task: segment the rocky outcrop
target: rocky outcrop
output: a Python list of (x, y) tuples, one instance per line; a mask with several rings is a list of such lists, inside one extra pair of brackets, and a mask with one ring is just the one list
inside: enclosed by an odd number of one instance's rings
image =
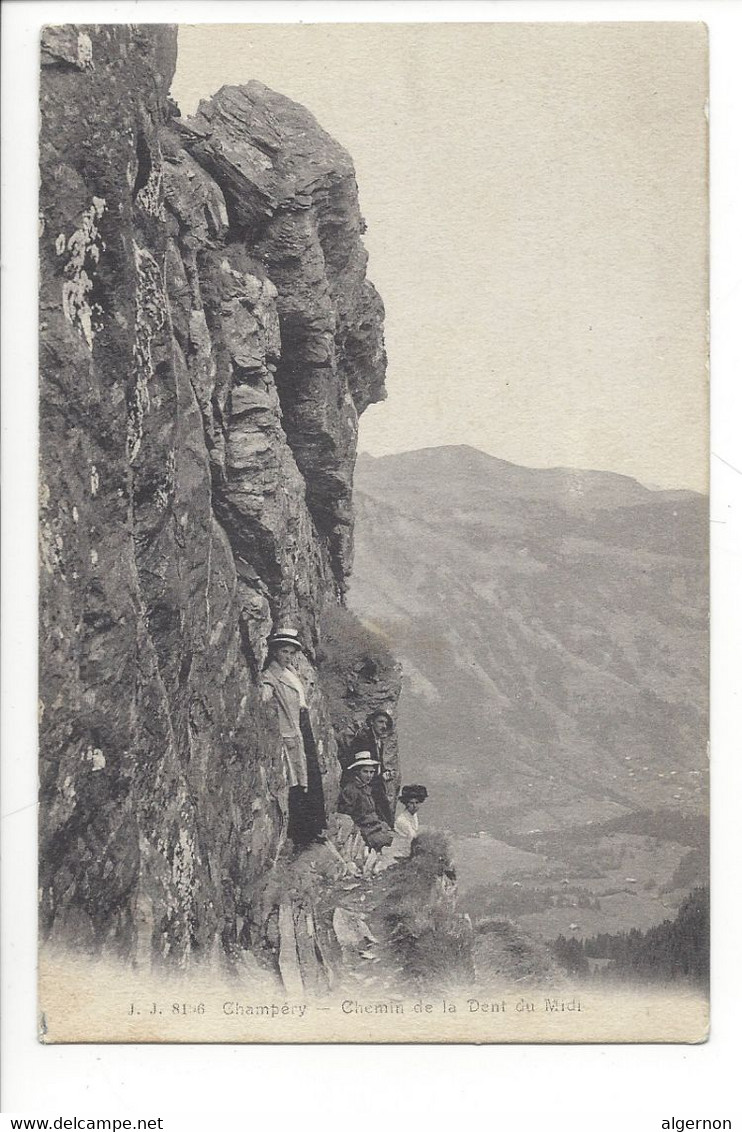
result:
[[(231, 953), (251, 915), (251, 896), (282, 849), (286, 797), (274, 715), (260, 700), (258, 682), (272, 625), (293, 623), (309, 645), (303, 671), (329, 801), (335, 797), (338, 771), (328, 700), (313, 659), (321, 644), (322, 612), (342, 601), (352, 560), (352, 482), (359, 412), (384, 395), (383, 307), (366, 275), (353, 163), (305, 110), (256, 83), (223, 90), (184, 122), (166, 97), (176, 58), (176, 35), (170, 27), (109, 26), (45, 28), (42, 45), (40, 238), (41, 656), (41, 900), (43, 933), (94, 952), (112, 952), (144, 962)], [(394, 702), (399, 687), (381, 673), (369, 682), (370, 702)]]
[(310, 112), (254, 81), (241, 88), (225, 87), (191, 119), (175, 123), (184, 146), (221, 186), (234, 240), (264, 267), (277, 289), (276, 304), (280, 320), (281, 351), (247, 350), (233, 360), (239, 382), (265, 381), (267, 366), (271, 391), (274, 379), (283, 414), (282, 421), (296, 464), (305, 481), (307, 505), (319, 532), (328, 539), (332, 569), (342, 589), (352, 561), (352, 479), (356, 447), (358, 414), (382, 396), (386, 358), (380, 331), (383, 309), (379, 297), (365, 277), (367, 255), (359, 237), (363, 229), (352, 162), (346, 152), (317, 125)]
[[(475, 973), (474, 952), (475, 936), (469, 916), (456, 912), (456, 880), (447, 840), (442, 834), (420, 834), (411, 857), (373, 876), (366, 872), (349, 878), (325, 846), (318, 846), (270, 874), (253, 900), (254, 917), (247, 926), (253, 962), (264, 972), (278, 971), (287, 994), (298, 998), (331, 992), (337, 996), (362, 992), (368, 1000), (401, 994), (441, 993), (469, 987), (477, 975), (486, 981), (491, 972), (484, 961)], [(514, 982), (519, 975), (517, 959), (510, 964)]]

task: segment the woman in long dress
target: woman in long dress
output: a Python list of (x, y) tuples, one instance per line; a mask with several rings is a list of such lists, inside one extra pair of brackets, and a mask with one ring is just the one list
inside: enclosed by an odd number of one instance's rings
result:
[(282, 630), (274, 633), (269, 640), (269, 662), (263, 674), (262, 681), (266, 695), (276, 706), (281, 737), (283, 763), (288, 787), (288, 803), (289, 817), (287, 833), (296, 850), (304, 849), (323, 834), (327, 827), (324, 794), (316, 744), (312, 730), (304, 685), (292, 663), (303, 647), (298, 634), (293, 630)]

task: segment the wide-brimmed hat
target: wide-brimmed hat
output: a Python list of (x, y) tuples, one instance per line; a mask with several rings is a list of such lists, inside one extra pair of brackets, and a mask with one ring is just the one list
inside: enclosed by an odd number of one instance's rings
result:
[(386, 709), (378, 709), (371, 712), (367, 715), (366, 720), (369, 723), (378, 718), (384, 718), (388, 724), (390, 729), (394, 729), (394, 721), (392, 715)]
[(304, 652), (304, 647), (297, 631), (290, 628), (275, 630), (270, 636), (268, 640), (268, 647), (286, 645), (291, 645)]
[(423, 785), (409, 785), (403, 787), (400, 793), (400, 800), (404, 803), (407, 801), (414, 800), (420, 802), (424, 802), (428, 796), (427, 788)]
[(380, 763), (372, 757), (371, 752), (365, 751), (361, 751), (356, 754), (355, 761), (347, 767), (348, 771), (358, 768), (369, 767), (374, 769), (378, 769)]

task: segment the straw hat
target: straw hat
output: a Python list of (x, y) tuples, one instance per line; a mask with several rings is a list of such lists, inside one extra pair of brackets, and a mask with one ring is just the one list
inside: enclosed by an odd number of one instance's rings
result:
[(268, 640), (268, 647), (286, 645), (291, 645), (300, 650), (305, 651), (297, 630), (289, 628), (274, 631), (270, 636)]
[(370, 752), (366, 751), (361, 751), (356, 754), (355, 761), (347, 767), (348, 771), (358, 768), (369, 767), (375, 769), (379, 768), (379, 762), (373, 758)]

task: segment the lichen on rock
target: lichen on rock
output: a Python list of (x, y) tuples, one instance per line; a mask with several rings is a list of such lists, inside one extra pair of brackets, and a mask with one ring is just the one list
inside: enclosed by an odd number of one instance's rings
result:
[(100, 253), (106, 246), (100, 238), (98, 223), (105, 208), (106, 200), (95, 196), (90, 206), (83, 212), (80, 225), (67, 239), (63, 232), (56, 238), (55, 249), (58, 255), (66, 254), (62, 292), (62, 307), (66, 320), (80, 332), (90, 351), (93, 347), (93, 319), (94, 311), (87, 299), (93, 285), (87, 269), (93, 272), (100, 259)]

